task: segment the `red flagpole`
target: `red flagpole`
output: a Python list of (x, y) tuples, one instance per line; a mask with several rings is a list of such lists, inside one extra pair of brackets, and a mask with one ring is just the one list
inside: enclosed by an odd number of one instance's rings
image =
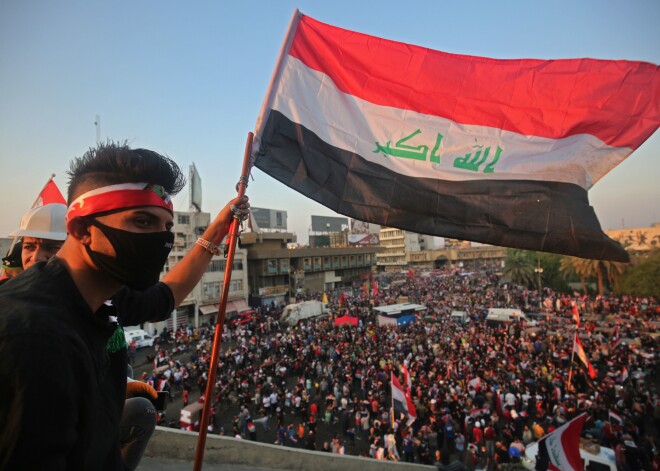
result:
[[(226, 265), (216, 324), (208, 377), (205, 393), (204, 400), (194, 464), (194, 471), (200, 471), (202, 468), (209, 417), (218, 366), (218, 359), (221, 348), (226, 308), (234, 256), (238, 240), (238, 231), (240, 224), (240, 218), (235, 214), (228, 233), (228, 247)], [(238, 196), (242, 197), (245, 193), (250, 172), (250, 160), (253, 137), (253, 133), (249, 132), (246, 144), (241, 177), (237, 186)]]

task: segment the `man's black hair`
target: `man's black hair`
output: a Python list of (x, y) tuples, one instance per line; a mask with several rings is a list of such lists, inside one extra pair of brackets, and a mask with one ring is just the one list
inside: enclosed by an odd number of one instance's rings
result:
[(98, 144), (96, 148), (91, 148), (81, 157), (74, 158), (67, 173), (69, 177), (69, 184), (67, 198), (69, 204), (80, 195), (79, 187), (92, 183), (96, 187), (125, 183), (136, 183), (143, 182), (162, 186), (166, 192), (173, 196), (179, 192), (185, 184), (185, 178), (178, 165), (169, 158), (148, 149), (131, 149), (126, 142), (118, 143), (109, 141)]

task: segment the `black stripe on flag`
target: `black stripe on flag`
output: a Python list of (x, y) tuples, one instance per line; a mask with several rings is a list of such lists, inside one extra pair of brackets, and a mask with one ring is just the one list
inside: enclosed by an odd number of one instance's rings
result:
[(523, 180), (490, 180), (450, 181), (406, 176), (370, 162), (358, 155), (330, 145), (303, 126), (291, 121), (278, 111), (272, 109), (263, 132), (255, 166), (288, 186), (338, 213), (360, 220), (419, 233), (480, 242), (494, 245), (570, 255), (585, 258), (621, 261), (628, 261), (628, 256), (622, 246), (605, 235), (588, 200), (587, 191), (577, 185), (558, 182)]

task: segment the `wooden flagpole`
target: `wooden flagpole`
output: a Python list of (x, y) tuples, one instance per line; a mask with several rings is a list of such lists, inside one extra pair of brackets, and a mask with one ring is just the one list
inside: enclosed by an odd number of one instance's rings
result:
[[(226, 265), (222, 289), (216, 322), (214, 338), (201, 419), (194, 464), (194, 471), (200, 471), (202, 467), (210, 410), (213, 399), (213, 394), (218, 366), (218, 360), (221, 347), (227, 301), (232, 270), (233, 261), (238, 240), (238, 230), (241, 222), (239, 216), (235, 214), (229, 230), (227, 241), (228, 247)], [(240, 179), (237, 186), (238, 196), (242, 197), (245, 193), (251, 167), (250, 163), (253, 138), (253, 133), (249, 132), (246, 144), (243, 165)]]

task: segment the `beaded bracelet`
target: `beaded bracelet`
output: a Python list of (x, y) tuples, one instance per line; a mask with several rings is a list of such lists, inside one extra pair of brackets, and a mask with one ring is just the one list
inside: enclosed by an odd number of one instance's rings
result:
[(196, 242), (197, 245), (199, 245), (205, 249), (205, 250), (213, 255), (219, 256), (220, 254), (220, 250), (219, 246), (207, 240), (200, 237), (199, 237)]

